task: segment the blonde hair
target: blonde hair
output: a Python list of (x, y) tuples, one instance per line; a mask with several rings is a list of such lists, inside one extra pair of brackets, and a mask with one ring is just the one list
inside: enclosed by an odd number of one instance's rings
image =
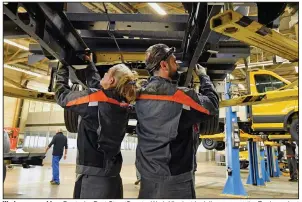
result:
[(132, 71), (124, 64), (117, 64), (119, 65), (115, 65), (111, 68), (112, 74), (112, 76), (116, 79), (117, 83), (116, 84), (116, 88), (119, 94), (125, 98), (130, 103), (135, 101), (137, 94), (138, 87), (136, 83), (136, 81), (138, 77), (138, 75), (136, 71)]

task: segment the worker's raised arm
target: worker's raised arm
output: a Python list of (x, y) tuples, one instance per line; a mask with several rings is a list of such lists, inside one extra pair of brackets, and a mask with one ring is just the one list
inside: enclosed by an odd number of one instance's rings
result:
[(90, 114), (91, 107), (87, 107), (89, 106), (89, 102), (90, 102), (94, 101), (90, 98), (93, 93), (91, 89), (89, 89), (81, 91), (71, 91), (71, 89), (68, 83), (69, 77), (69, 71), (67, 67), (66, 66), (62, 66), (58, 69), (57, 73), (55, 89), (55, 97), (57, 104), (58, 104), (62, 107), (73, 111), (76, 112), (84, 118)]
[(101, 88), (100, 82), (101, 78), (100, 75), (93, 61), (91, 61), (87, 66), (86, 70), (85, 68), (85, 73), (87, 82), (87, 86), (90, 88), (102, 89)]
[[(85, 71), (86, 78), (87, 82), (87, 86), (90, 88), (102, 89), (100, 84), (101, 78), (99, 73), (93, 61), (93, 57), (92, 53), (88, 55), (85, 55), (83, 59), (89, 62), (89, 63), (86, 68)], [(88, 50), (90, 49), (85, 49)]]
[(193, 108), (194, 107), (187, 108), (189, 107), (184, 106), (184, 117), (189, 121), (190, 119), (190, 123), (198, 123), (215, 115), (219, 115), (219, 98), (212, 83), (209, 78), (206, 74), (205, 68), (201, 67), (202, 66), (197, 65), (196, 69), (196, 73), (199, 77), (200, 81), (200, 88), (199, 93), (195, 92), (195, 90), (193, 89), (184, 88), (183, 90), (187, 96), (188, 95), (191, 98), (192, 106), (196, 106)]
[(200, 94), (207, 97), (213, 105), (214, 110), (213, 115), (219, 108), (219, 97), (216, 91), (212, 82), (206, 72), (205, 68), (199, 65), (197, 65), (196, 68), (196, 73), (198, 76), (200, 80), (200, 86), (199, 90)]

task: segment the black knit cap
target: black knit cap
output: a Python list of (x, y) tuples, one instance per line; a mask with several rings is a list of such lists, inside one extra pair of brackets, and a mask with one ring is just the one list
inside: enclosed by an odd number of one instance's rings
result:
[(149, 73), (151, 73), (155, 70), (159, 69), (160, 65), (160, 62), (165, 60), (176, 51), (174, 47), (170, 48), (167, 45), (163, 44), (156, 44), (154, 45), (149, 47), (146, 51), (146, 58), (145, 62), (146, 68), (147, 69)]

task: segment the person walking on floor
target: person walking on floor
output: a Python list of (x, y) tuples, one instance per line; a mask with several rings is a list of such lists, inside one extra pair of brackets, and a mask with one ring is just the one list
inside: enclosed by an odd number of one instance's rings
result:
[(286, 153), (288, 164), (288, 165), (290, 172), (290, 177), (289, 181), (296, 182), (298, 181), (297, 176), (297, 165), (296, 154), (295, 150), (297, 145), (290, 140), (289, 141), (285, 141), (283, 142), (286, 147)]
[(63, 155), (63, 151), (65, 146), (64, 160), (66, 159), (67, 155), (68, 144), (67, 143), (67, 138), (62, 132), (62, 130), (59, 130), (56, 134), (52, 139), (52, 140), (46, 149), (45, 153), (54, 145), (53, 149), (52, 158), (52, 180), (49, 182), (53, 185), (58, 185), (60, 184), (59, 171), (59, 163)]

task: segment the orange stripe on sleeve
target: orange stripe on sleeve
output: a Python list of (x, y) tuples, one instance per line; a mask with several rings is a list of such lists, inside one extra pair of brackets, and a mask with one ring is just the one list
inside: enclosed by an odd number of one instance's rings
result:
[(194, 109), (201, 112), (209, 115), (210, 113), (209, 111), (200, 105), (196, 102), (190, 97), (180, 90), (177, 90), (175, 94), (171, 96), (169, 95), (154, 95), (142, 94), (136, 99), (141, 100), (151, 100), (170, 101), (175, 102), (189, 106)]
[(86, 103), (90, 102), (89, 101), (89, 96), (91, 95), (86, 95), (88, 96), (81, 97), (74, 100), (68, 102), (66, 106), (69, 107), (74, 105), (78, 105)]

